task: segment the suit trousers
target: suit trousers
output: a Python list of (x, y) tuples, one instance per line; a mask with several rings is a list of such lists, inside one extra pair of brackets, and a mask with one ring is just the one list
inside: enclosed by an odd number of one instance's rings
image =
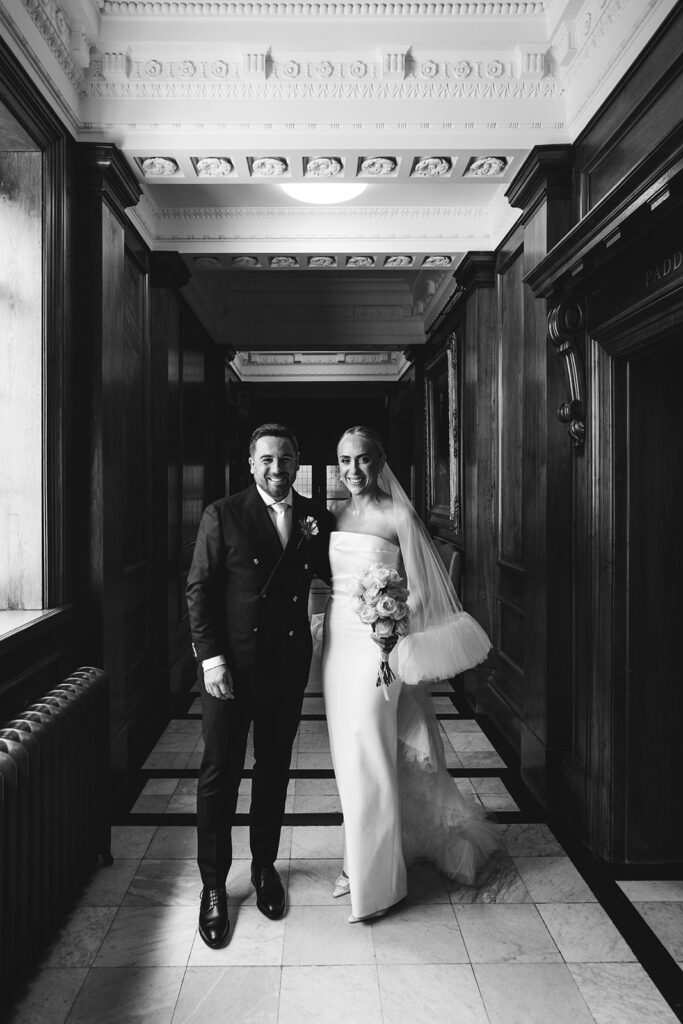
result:
[(244, 764), (249, 729), (253, 721), (254, 760), (250, 813), (250, 845), (253, 865), (256, 869), (274, 864), (277, 856), (288, 785), (292, 746), (299, 725), (306, 679), (296, 681), (279, 676), (275, 688), (271, 671), (267, 680), (256, 679), (251, 687), (237, 687), (235, 699), (222, 700), (211, 696), (204, 689), (202, 694), (204, 751), (199, 773), (197, 795), (198, 864), (204, 888), (215, 888), (224, 886), (232, 860), (232, 828)]

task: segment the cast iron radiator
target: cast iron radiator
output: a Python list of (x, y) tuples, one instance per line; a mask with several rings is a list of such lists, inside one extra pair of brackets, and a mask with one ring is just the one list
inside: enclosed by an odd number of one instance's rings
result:
[(49, 938), (99, 857), (111, 864), (110, 844), (109, 679), (101, 669), (83, 666), (0, 729), (0, 971), (9, 985), (33, 963), (41, 945)]

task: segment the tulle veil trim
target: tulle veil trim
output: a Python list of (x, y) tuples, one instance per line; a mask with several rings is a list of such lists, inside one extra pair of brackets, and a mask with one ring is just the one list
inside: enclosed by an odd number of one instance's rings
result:
[(483, 628), (463, 608), (430, 536), (392, 470), (385, 462), (379, 474), (378, 485), (391, 497), (402, 560), (408, 589), (408, 634), (399, 641), (396, 649), (397, 669), (405, 684), (412, 686), (451, 678), (482, 662), (491, 650), (491, 643)]
[(447, 770), (442, 743), (429, 692), (425, 689), (403, 687), (398, 706), (398, 776), (401, 811), (403, 850), (407, 865), (422, 859), (429, 860), (448, 876), (466, 885), (476, 885), (491, 857), (501, 848), (500, 828), (480, 805), (461, 792)]

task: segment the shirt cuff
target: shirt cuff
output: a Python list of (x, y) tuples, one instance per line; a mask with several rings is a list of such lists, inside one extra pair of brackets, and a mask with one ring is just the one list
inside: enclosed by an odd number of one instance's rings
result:
[(219, 666), (223, 666), (227, 664), (225, 657), (223, 655), (219, 655), (202, 661), (202, 669), (205, 671)]

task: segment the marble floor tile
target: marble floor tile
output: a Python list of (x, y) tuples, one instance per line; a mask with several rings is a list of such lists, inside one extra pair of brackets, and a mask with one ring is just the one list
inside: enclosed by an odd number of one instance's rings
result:
[(503, 855), (492, 858), (477, 886), (468, 886), (450, 879), (445, 880), (452, 904), (510, 904), (531, 903), (532, 899), (512, 859)]
[(683, 902), (683, 880), (628, 880), (617, 883), (628, 898), (634, 902)]
[(88, 973), (88, 968), (43, 968), (24, 985), (18, 993), (13, 1007), (7, 1009), (8, 1015), (6, 1019), (7, 1024), (64, 1024), (76, 998)]
[(503, 827), (503, 842), (511, 857), (564, 856), (565, 852), (546, 824), (539, 823), (513, 823)]
[(596, 902), (596, 898), (568, 857), (515, 857), (514, 862), (535, 903), (557, 903)]
[(111, 828), (111, 850), (113, 858), (138, 859), (146, 855), (147, 850), (156, 833), (156, 826), (142, 826), (118, 825)]
[(320, 714), (325, 714), (325, 708), (324, 699), (319, 697), (307, 696), (303, 704), (302, 715)]
[(382, 1024), (382, 1019), (377, 972), (373, 966), (285, 966), (282, 972), (278, 1024)]
[(116, 907), (93, 907), (83, 906), (72, 911), (48, 951), (42, 962), (43, 967), (87, 967), (91, 966), (111, 926), (116, 914)]
[(196, 829), (191, 826), (158, 826), (145, 854), (145, 858), (150, 858), (159, 860), (178, 859), (196, 859), (197, 847)]
[(446, 721), (441, 724), (453, 747), (459, 755), (463, 752), (495, 752), (494, 748), (486, 736), (480, 731), (460, 731), (450, 727), (459, 723)]
[(491, 1024), (596, 1024), (567, 966), (563, 964), (538, 963), (528, 964), (474, 964), (474, 972)]
[(193, 714), (202, 714), (202, 701), (201, 697), (197, 697), (192, 703), (189, 709), (188, 708), (188, 713)]
[(640, 964), (570, 964), (569, 968), (582, 995), (593, 1015), (597, 1024), (676, 1024), (677, 1018)]
[(141, 796), (172, 795), (178, 788), (180, 783), (178, 779), (172, 778), (152, 778), (146, 782), (141, 792)]
[(295, 796), (310, 795), (336, 795), (338, 792), (337, 784), (335, 778), (298, 778), (293, 781)]
[(144, 769), (178, 769), (188, 767), (191, 751), (180, 751), (158, 750), (155, 748), (147, 758), (143, 765)]
[(167, 735), (162, 735), (155, 745), (152, 752), (177, 752), (175, 753), (185, 752), (189, 755), (197, 745), (197, 740), (196, 735), (188, 733), (174, 733)]
[(170, 814), (196, 814), (196, 796), (189, 794), (180, 794), (176, 793), (170, 799), (163, 813)]
[(150, 796), (140, 795), (135, 802), (131, 810), (131, 814), (161, 814), (165, 813), (172, 798), (169, 794), (164, 795), (154, 795)]
[(348, 903), (348, 897), (334, 899), (332, 893), (335, 881), (342, 869), (342, 859), (298, 859), (290, 862), (288, 901), (291, 907), (320, 905), (329, 906)]
[(343, 852), (343, 826), (292, 826), (291, 859), (311, 859), (315, 858), (330, 859), (341, 859)]
[[(444, 730), (447, 735), (458, 734), (474, 734), (483, 735), (481, 728), (475, 719), (467, 718), (459, 718), (455, 719), (445, 718), (440, 720), (440, 727)], [(456, 709), (451, 708), (451, 712)]]
[(293, 800), (293, 813), (309, 814), (326, 813), (341, 813), (341, 801), (337, 793), (333, 794), (295, 794)]
[(307, 751), (299, 751), (296, 757), (296, 767), (300, 769), (317, 770), (325, 770), (333, 768), (331, 756), (329, 751), (318, 750), (313, 752)]
[(461, 768), (463, 765), (457, 753), (453, 749), (447, 741), (444, 745), (444, 749), (445, 761), (447, 768)]
[(99, 951), (94, 966), (101, 967), (154, 966), (186, 966), (196, 931), (197, 913), (196, 907), (176, 906), (144, 906), (140, 907), (124, 907), (119, 910)]
[[(198, 750), (194, 750), (191, 754), (187, 762), (186, 768), (197, 770), (200, 768), (203, 756), (203, 751)], [(253, 766), (253, 756), (250, 763), (248, 763), (248, 759), (245, 759), (245, 767), (249, 768)]]
[(634, 905), (649, 926), (666, 948), (674, 959), (678, 961), (683, 959), (683, 902), (635, 902)]
[(89, 972), (68, 1019), (68, 1024), (148, 1024), (170, 1024), (183, 978), (184, 967), (121, 967), (117, 968), (94, 968)]
[(472, 750), (458, 749), (457, 753), (461, 763), (462, 767), (469, 769), (480, 768), (505, 768), (506, 766), (502, 758), (494, 751), (485, 750), (481, 751), (477, 750)]
[(538, 910), (566, 962), (578, 963), (597, 962), (626, 962), (635, 960), (635, 956), (603, 909), (596, 903), (551, 903), (538, 905)]
[(309, 907), (291, 907), (285, 919), (285, 938), (283, 964), (299, 966), (310, 965), (332, 965), (375, 964), (372, 929), (369, 925), (360, 923), (351, 925), (348, 921), (349, 906), (337, 906), (331, 907), (313, 906)]
[(189, 967), (230, 965), (231, 966), (278, 967), (282, 964), (285, 923), (292, 911), (289, 911), (285, 918), (275, 921), (267, 919), (256, 907), (241, 906), (229, 908), (230, 928), (229, 942), (222, 949), (214, 950), (205, 945), (197, 932), (189, 959)]
[(330, 750), (329, 737), (327, 733), (304, 732), (299, 734), (298, 750), (299, 754), (313, 752), (325, 752)]
[(109, 906), (118, 907), (121, 903), (140, 864), (140, 859), (131, 859), (117, 858), (112, 865), (106, 866), (99, 865), (94, 870), (88, 882), (80, 894), (77, 906)]
[(378, 964), (445, 964), (468, 963), (468, 957), (459, 927), (452, 907), (447, 905), (401, 904), (395, 911), (385, 917), (374, 920), (372, 926), (376, 960)]
[(494, 794), (479, 793), (478, 797), (483, 807), (490, 812), (507, 811), (519, 811), (519, 806), (510, 795), (502, 796)]
[(450, 1024), (488, 1024), (488, 1018), (470, 965), (461, 964), (438, 965), (426, 964), (394, 965), (380, 964), (378, 970), (383, 1024)]
[[(500, 777), (472, 777), (469, 781), (474, 791), (479, 794), (483, 794), (503, 796), (510, 795), (508, 790)], [(463, 781), (458, 779), (458, 786)]]
[(219, 1021), (232, 1022), (236, 1024), (277, 1024), (280, 984), (280, 969), (276, 967), (248, 967), (230, 966), (189, 967), (185, 973), (172, 1024), (212, 1024)]
[(472, 963), (547, 963), (561, 961), (560, 953), (534, 905), (522, 904), (499, 904), (495, 905), (460, 905), (455, 907), (456, 916)]
[[(451, 698), (443, 696), (432, 697), (432, 703), (434, 710), (437, 715), (442, 714), (452, 714), (457, 713), (457, 709), (454, 704)], [(475, 726), (474, 720), (461, 720), (465, 723), (473, 722)]]
[(201, 882), (196, 864), (192, 861), (180, 859), (158, 860), (148, 858), (142, 861), (134, 877), (122, 902), (124, 907), (147, 906), (197, 906), (201, 887)]
[[(251, 879), (251, 859), (245, 859), (233, 860), (227, 880), (228, 900), (230, 906), (256, 906), (256, 894)], [(290, 863), (288, 859), (276, 861), (275, 866), (280, 876), (285, 892), (288, 893), (290, 869)], [(195, 876), (199, 878), (198, 871)]]
[(450, 903), (445, 876), (430, 863), (420, 861), (408, 867), (408, 894), (406, 904), (446, 904)]

